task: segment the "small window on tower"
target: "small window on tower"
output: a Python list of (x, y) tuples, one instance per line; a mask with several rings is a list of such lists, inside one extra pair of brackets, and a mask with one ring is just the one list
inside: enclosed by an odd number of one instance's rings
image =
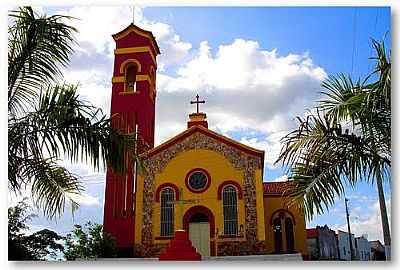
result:
[(137, 66), (133, 64), (127, 67), (125, 75), (126, 79), (126, 87), (125, 91), (128, 92), (136, 92), (136, 84)]

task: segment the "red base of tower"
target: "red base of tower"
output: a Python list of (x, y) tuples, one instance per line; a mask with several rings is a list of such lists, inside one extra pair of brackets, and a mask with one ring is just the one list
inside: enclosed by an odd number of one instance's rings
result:
[(181, 230), (177, 230), (173, 240), (171, 240), (169, 247), (159, 256), (159, 260), (167, 260), (190, 261), (201, 261), (201, 256), (192, 245), (191, 241), (190, 241), (188, 236), (188, 232)]

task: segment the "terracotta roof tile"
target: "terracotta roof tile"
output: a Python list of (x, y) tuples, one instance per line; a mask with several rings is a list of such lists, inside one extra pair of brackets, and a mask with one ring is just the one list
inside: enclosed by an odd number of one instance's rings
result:
[(310, 228), (312, 229), (307, 229), (307, 238), (313, 238), (317, 237), (317, 229), (315, 228)]
[(281, 196), (288, 193), (294, 186), (292, 182), (288, 181), (284, 181), (280, 182), (264, 182), (263, 185), (264, 192), (264, 196)]

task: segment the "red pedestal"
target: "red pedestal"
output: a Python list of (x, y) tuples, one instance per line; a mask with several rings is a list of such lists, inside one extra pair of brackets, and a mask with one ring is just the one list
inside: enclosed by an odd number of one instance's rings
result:
[(175, 232), (174, 239), (170, 243), (169, 247), (159, 256), (159, 260), (167, 260), (190, 261), (201, 261), (201, 256), (192, 245), (191, 241), (190, 241), (188, 236), (188, 232), (183, 230), (179, 230)]

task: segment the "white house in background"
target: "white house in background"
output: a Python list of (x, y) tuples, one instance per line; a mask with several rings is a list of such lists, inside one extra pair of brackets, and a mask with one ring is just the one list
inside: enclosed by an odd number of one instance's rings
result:
[(366, 261), (370, 260), (371, 254), (371, 246), (367, 238), (367, 235), (363, 235), (360, 237), (356, 237), (355, 242), (356, 240), (356, 258), (361, 261)]
[[(351, 255), (349, 239), (349, 234), (346, 232), (345, 232), (338, 230), (337, 236), (339, 253), (339, 259), (342, 260), (351, 260)], [(351, 238), (353, 251), (353, 255), (356, 256), (356, 248), (354, 234), (351, 234)]]

